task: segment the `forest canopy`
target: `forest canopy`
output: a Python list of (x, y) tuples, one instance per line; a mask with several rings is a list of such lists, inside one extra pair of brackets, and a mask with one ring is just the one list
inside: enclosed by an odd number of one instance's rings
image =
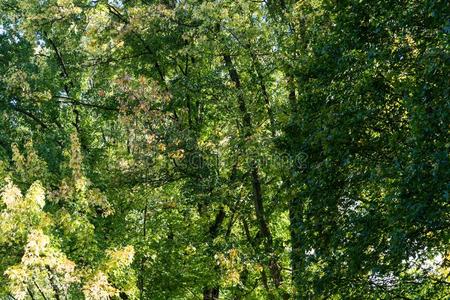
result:
[(450, 140), (449, 57), (450, 5), (446, 0), (278, 0), (0, 0), (0, 299), (14, 300), (203, 299), (447, 299), (450, 295)]

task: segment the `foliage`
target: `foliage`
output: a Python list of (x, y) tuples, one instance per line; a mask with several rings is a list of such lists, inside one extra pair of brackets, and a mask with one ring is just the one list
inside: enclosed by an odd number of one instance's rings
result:
[(342, 1), (320, 0), (295, 1), (103, 0), (0, 0), (0, 185), (2, 192), (0, 207), (0, 274), (0, 298), (11, 299), (368, 299), (443, 299), (450, 294), (449, 158), (448, 41), (450, 10), (446, 1)]

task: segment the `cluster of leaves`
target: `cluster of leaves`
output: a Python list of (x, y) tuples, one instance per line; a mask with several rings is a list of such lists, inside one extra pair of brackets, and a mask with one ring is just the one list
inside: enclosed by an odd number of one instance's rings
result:
[(14, 146), (14, 156), (13, 172), (2, 174), (4, 181), (0, 226), (1, 244), (5, 251), (1, 257), (3, 272), (5, 276), (2, 281), (3, 291), (15, 299), (40, 298), (62, 299), (70, 295), (84, 295), (86, 299), (107, 299), (122, 292), (132, 297), (137, 292), (133, 283), (134, 271), (129, 268), (134, 258), (134, 248), (130, 246), (104, 250), (96, 245), (93, 226), (88, 218), (95, 217), (90, 208), (101, 207), (105, 213), (109, 207), (106, 199), (95, 190), (90, 188), (87, 179), (82, 175), (80, 151), (76, 135), (72, 135), (70, 162), (71, 177), (63, 180), (60, 187), (51, 191), (44, 188), (49, 182), (33, 181), (24, 197), (11, 178), (16, 178), (26, 186), (37, 174), (35, 168), (24, 169), (28, 166), (40, 166), (41, 176), (45, 178), (46, 166), (36, 155), (31, 143), (27, 144), (28, 153), (26, 160)]
[(449, 148), (448, 54), (449, 8), (445, 1), (342, 1), (128, 0), (0, 0), (0, 184), (3, 189), (0, 211), (0, 296), (15, 299), (222, 299), (356, 298), (444, 298), (449, 292)]
[(310, 5), (301, 4), (293, 8), (297, 15), (302, 15), (307, 26), (301, 43), (305, 43), (299, 52), (302, 62), (294, 67), (295, 77), (300, 85), (296, 112), (287, 128), (286, 145), (292, 152), (302, 151), (308, 154), (308, 166), (296, 174), (296, 181), (303, 183), (298, 189), (295, 215), (300, 248), (295, 254), (300, 262), (296, 280), (303, 296), (310, 295), (365, 297), (368, 293), (374, 297), (396, 297), (436, 299), (445, 298), (449, 291), (448, 276), (441, 270), (448, 267), (450, 233), (449, 214), (449, 154), (448, 126), (450, 119), (449, 111), (448, 58), (448, 5), (440, 1), (405, 1), (397, 5), (387, 1), (342, 1), (335, 3), (325, 1)]

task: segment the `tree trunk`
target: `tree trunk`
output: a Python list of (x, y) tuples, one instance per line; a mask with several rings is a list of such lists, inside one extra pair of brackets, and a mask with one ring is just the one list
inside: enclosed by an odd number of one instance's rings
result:
[(217, 287), (214, 287), (210, 288), (205, 288), (203, 291), (203, 300), (218, 300), (219, 298), (219, 288)]
[[(301, 206), (297, 198), (295, 198), (290, 201), (289, 206), (290, 229), (291, 247), (291, 255), (292, 281), (293, 286), (297, 288), (301, 287), (301, 282), (302, 262), (303, 258), (301, 240), (301, 224), (302, 220), (301, 215)], [(296, 297), (295, 293), (293, 296)]]
[[(258, 166), (256, 162), (252, 160), (250, 172), (254, 197), (254, 201), (255, 213), (257, 218), (259, 230), (264, 239), (265, 246), (266, 250), (270, 256), (269, 268), (273, 282), (276, 287), (280, 286), (282, 279), (280, 268), (277, 258), (273, 253), (273, 239), (265, 217), (265, 213), (263, 203), (263, 198), (260, 179)], [(243, 132), (245, 139), (251, 136), (253, 131), (251, 117), (247, 109), (245, 100), (242, 93), (238, 93), (238, 105), (243, 118)], [(229, 73), (230, 78), (234, 82), (236, 89), (241, 90), (241, 84), (239, 76), (230, 56), (225, 54), (223, 57)]]

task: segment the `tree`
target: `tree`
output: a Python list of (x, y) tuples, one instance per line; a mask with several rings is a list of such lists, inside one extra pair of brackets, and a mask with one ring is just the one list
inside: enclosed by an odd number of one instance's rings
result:
[(0, 297), (35, 299), (186, 299), (391, 298), (443, 298), (448, 292), (448, 129), (447, 47), (448, 8), (443, 1), (404, 1), (400, 4), (383, 1), (238, 1), (158, 0), (108, 1), (64, 0), (30, 1), (0, 0), (0, 186), (3, 190), (0, 266)]
[(305, 152), (308, 157), (307, 167), (297, 172), (297, 208), (293, 218), (297, 223), (297, 235), (301, 238), (299, 250), (295, 258), (297, 271), (296, 285), (301, 296), (348, 297), (385, 297), (389, 296), (439, 298), (448, 293), (448, 285), (445, 278), (435, 272), (438, 267), (446, 264), (442, 259), (448, 251), (448, 225), (445, 220), (448, 213), (447, 185), (448, 171), (448, 142), (443, 124), (448, 124), (448, 93), (445, 70), (449, 63), (445, 59), (446, 16), (448, 9), (443, 2), (407, 2), (397, 5), (382, 1), (372, 3), (348, 1), (336, 3), (324, 2), (304, 3), (295, 7), (293, 12), (302, 16), (300, 24), (308, 24), (302, 37), (307, 43), (300, 53), (301, 63), (292, 65), (299, 92), (296, 105), (299, 111), (295, 113), (286, 129), (285, 145), (292, 153)]

